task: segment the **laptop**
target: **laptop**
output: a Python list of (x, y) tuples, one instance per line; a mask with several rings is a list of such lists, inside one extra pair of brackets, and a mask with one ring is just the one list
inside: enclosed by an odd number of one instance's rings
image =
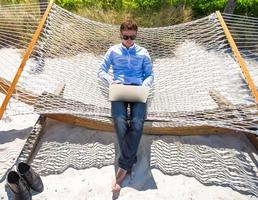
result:
[(146, 103), (149, 93), (149, 87), (141, 86), (129, 85), (115, 84), (111, 84), (109, 88), (109, 100), (112, 101), (118, 101), (135, 102), (139, 102)]

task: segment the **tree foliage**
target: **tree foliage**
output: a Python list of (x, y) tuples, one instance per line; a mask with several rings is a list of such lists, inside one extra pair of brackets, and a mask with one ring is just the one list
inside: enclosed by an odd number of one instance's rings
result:
[[(218, 10), (222, 13), (229, 0), (55, 0), (55, 3), (68, 10), (91, 18), (97, 20), (101, 20), (110, 23), (120, 23), (117, 19), (129, 16), (134, 18), (141, 22), (141, 25), (150, 26), (163, 26), (180, 23), (196, 19), (209, 14)], [(236, 6), (234, 10), (234, 14), (253, 16), (258, 18), (258, 0), (236, 0)], [(0, 4), (37, 2), (40, 0), (0, 0)], [(98, 15), (102, 14), (102, 16)]]
[[(105, 10), (129, 10), (134, 12), (145, 11), (152, 11), (156, 12), (170, 6), (178, 7), (179, 6), (188, 7), (192, 8), (193, 12), (194, 12), (194, 16), (200, 16), (207, 15), (217, 10), (223, 11), (228, 1), (229, 0), (56, 0), (56, 3), (67, 9), (75, 9), (83, 7), (92, 7)], [(238, 14), (254, 16), (258, 16), (258, 0), (237, 0), (235, 13)]]

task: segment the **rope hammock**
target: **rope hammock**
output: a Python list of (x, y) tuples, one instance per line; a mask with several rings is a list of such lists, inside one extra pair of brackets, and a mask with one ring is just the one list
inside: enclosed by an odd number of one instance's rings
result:
[[(245, 63), (253, 85), (248, 82), (247, 76), (242, 71), (237, 58), (232, 50), (218, 16), (214, 13), (206, 17), (187, 23), (173, 26), (153, 28), (139, 28), (136, 43), (148, 49), (153, 62), (155, 79), (148, 101), (148, 120), (149, 132), (153, 129), (163, 132), (170, 131), (179, 127), (215, 127), (236, 130), (256, 134), (257, 124), (257, 105), (256, 98), (258, 79), (258, 18), (227, 14), (221, 14), (232, 36)], [(108, 98), (108, 88), (97, 79), (97, 72), (103, 60), (103, 56), (109, 47), (120, 42), (118, 26), (96, 22), (74, 14), (63, 9), (54, 3), (46, 17), (42, 29), (33, 49), (26, 62), (3, 117), (21, 114), (35, 113), (55, 116), (60, 115), (79, 118), (87, 121), (86, 126), (93, 127), (97, 129), (107, 129), (111, 126), (110, 105)], [(41, 17), (41, 10), (47, 10), (48, 4), (20, 4), (16, 5), (0, 6), (0, 86), (1, 98), (7, 95), (18, 68), (22, 62)], [(56, 90), (61, 87), (63, 91), (62, 96), (56, 95)], [(112, 69), (109, 75), (112, 76)]]

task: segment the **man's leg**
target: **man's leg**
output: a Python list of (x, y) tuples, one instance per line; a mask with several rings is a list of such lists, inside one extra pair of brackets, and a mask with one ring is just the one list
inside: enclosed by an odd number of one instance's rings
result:
[(128, 103), (119, 101), (114, 101), (112, 102), (111, 103), (111, 110), (113, 121), (114, 128), (116, 132), (118, 140), (120, 151), (124, 140), (126, 134), (129, 127), (127, 120), (127, 109)]
[[(127, 109), (128, 103), (119, 101), (114, 101), (111, 103), (111, 107), (113, 122), (114, 126), (117, 136), (120, 150), (120, 154), (119, 159), (123, 159), (121, 154), (125, 136), (126, 136), (129, 126), (127, 120)], [(119, 192), (121, 188), (121, 185), (125, 177), (127, 172), (124, 168), (119, 165), (118, 171), (116, 172), (116, 176), (112, 183), (112, 191), (115, 192)]]
[(122, 150), (121, 154), (123, 159), (121, 161), (119, 158), (119, 165), (124, 166), (124, 167), (127, 171), (131, 169), (136, 160), (136, 156), (141, 137), (142, 135), (144, 122), (146, 115), (146, 103), (140, 103), (136, 102), (138, 103), (130, 103), (131, 114), (131, 118), (128, 132), (125, 136), (124, 141), (122, 145)]

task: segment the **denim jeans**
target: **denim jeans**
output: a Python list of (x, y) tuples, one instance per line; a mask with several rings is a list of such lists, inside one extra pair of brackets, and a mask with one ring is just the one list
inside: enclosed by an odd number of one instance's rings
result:
[[(114, 127), (117, 135), (120, 151), (118, 162), (119, 167), (126, 170), (130, 170), (136, 161), (136, 156), (141, 137), (142, 135), (144, 122), (146, 114), (146, 103), (134, 102), (133, 103), (129, 102), (115, 101), (111, 101), (111, 108)], [(128, 116), (127, 109), (129, 105), (130, 111), (130, 116)]]

